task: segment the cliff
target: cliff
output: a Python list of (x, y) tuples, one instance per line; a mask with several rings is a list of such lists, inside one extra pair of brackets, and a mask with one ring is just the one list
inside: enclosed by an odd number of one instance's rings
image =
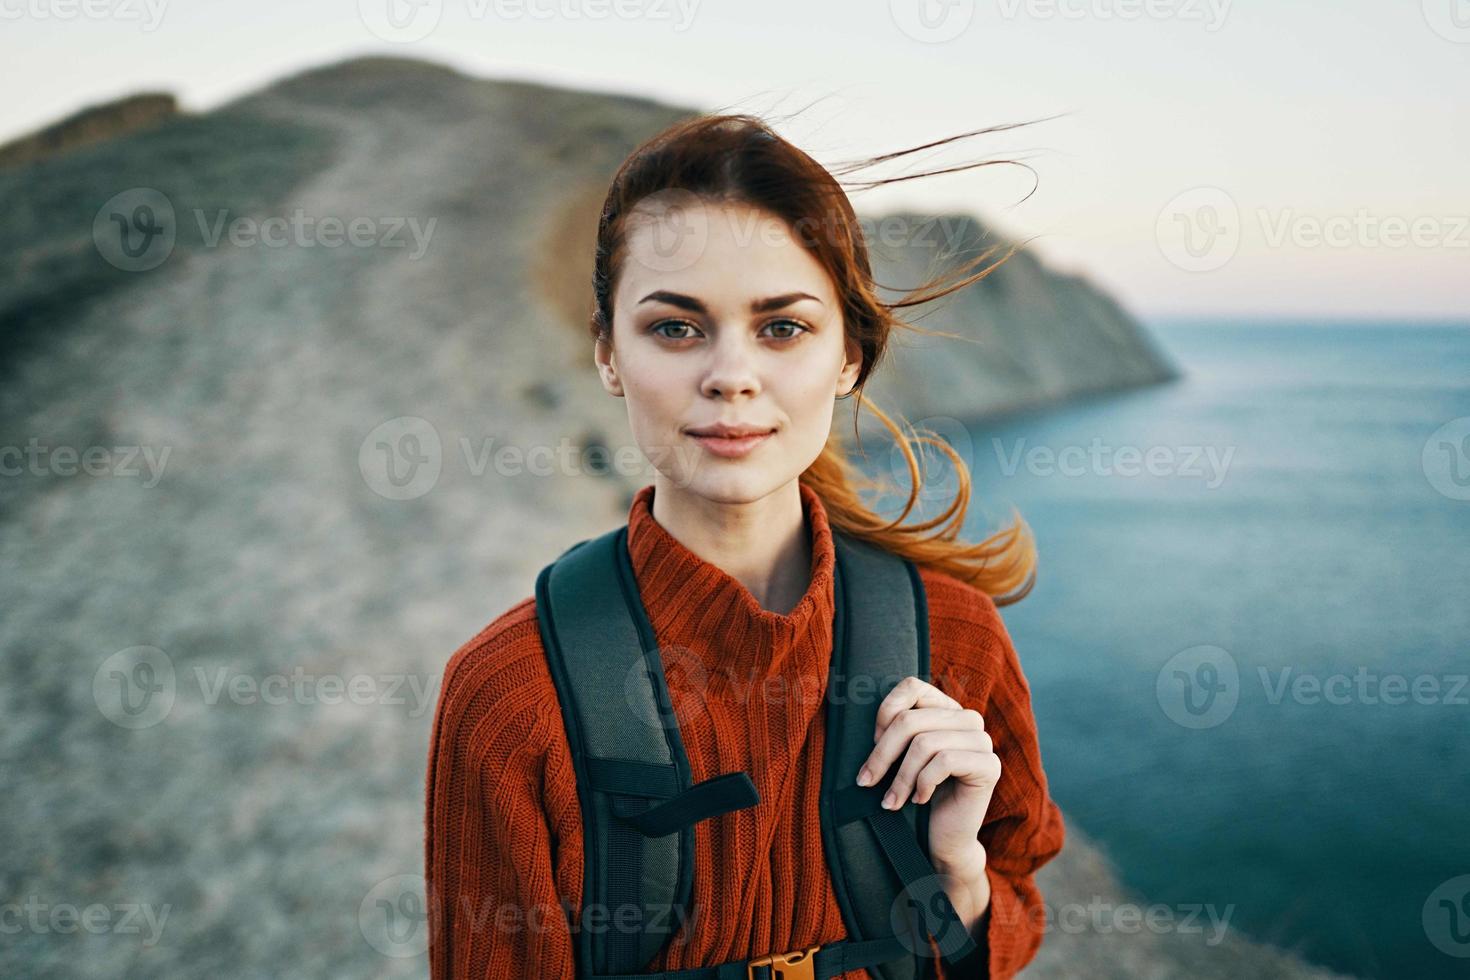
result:
[(890, 404), (912, 419), (935, 415), (969, 419), (1031, 409), (1124, 388), (1166, 382), (1179, 377), (1179, 372), (1143, 327), (1114, 300), (1084, 277), (1050, 270), (1033, 250), (1023, 247), (1011, 253), (1014, 243), (989, 230), (971, 215), (930, 215), (902, 212), (875, 219), (878, 225), (917, 229), (892, 248), (880, 232), (874, 252), (874, 273), (889, 301), (941, 270), (949, 270), (991, 252), (979, 268), (995, 264), (987, 276), (965, 289), (906, 311), (904, 316), (923, 330), (950, 336), (899, 333), (892, 357), (875, 376), (869, 392), (885, 411)]

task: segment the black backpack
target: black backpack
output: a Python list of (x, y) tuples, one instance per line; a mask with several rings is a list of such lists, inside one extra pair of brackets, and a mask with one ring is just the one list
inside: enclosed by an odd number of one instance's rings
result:
[[(856, 772), (872, 750), (878, 703), (907, 674), (929, 679), (928, 618), (923, 584), (912, 562), (832, 528), (835, 549), (833, 651), (826, 701), (826, 742), (819, 807), (827, 865), (849, 938), (833, 944), (691, 969), (653, 973), (641, 972), (684, 922), (692, 889), (694, 823), (759, 803), (757, 789), (746, 772), (727, 773), (694, 785), (653, 632), (636, 585), (624, 526), (572, 546), (539, 573), (534, 590), (540, 633), (563, 712), (575, 771), (586, 842), (582, 922), (573, 924), (578, 978), (585, 980), (808, 980), (866, 967), (880, 980), (915, 980), (932, 975), (932, 956), (925, 936), (933, 936), (947, 963), (956, 963), (978, 951), (941, 886), (928, 854), (928, 807), (909, 801), (897, 812), (879, 806), (898, 766), (872, 787), (857, 786)], [(841, 677), (853, 696), (833, 688)]]

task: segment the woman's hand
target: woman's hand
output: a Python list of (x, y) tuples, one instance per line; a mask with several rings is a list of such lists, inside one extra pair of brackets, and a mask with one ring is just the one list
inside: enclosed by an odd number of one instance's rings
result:
[(954, 876), (989, 894), (984, 872), (985, 851), (977, 838), (1002, 769), (979, 711), (965, 708), (941, 690), (913, 675), (900, 681), (878, 706), (874, 748), (859, 773), (858, 785), (871, 785), (879, 781), (902, 755), (903, 761), (882, 804), (889, 809), (898, 809), (912, 796), (915, 803), (932, 803), (929, 819), (930, 857), (939, 873)]

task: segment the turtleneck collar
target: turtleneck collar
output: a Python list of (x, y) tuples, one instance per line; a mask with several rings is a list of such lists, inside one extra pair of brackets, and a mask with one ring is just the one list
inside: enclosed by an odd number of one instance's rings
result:
[(639, 591), (660, 647), (675, 646), (694, 655), (708, 672), (736, 681), (756, 681), (778, 674), (799, 674), (825, 684), (832, 642), (835, 550), (824, 506), (815, 491), (798, 483), (811, 549), (810, 583), (800, 601), (785, 615), (762, 608), (751, 592), (733, 576), (689, 550), (652, 516), (653, 483), (636, 492), (629, 511), (628, 547)]

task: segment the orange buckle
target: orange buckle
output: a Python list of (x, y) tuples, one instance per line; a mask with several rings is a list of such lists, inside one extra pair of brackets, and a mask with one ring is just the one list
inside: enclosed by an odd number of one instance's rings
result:
[(770, 955), (749, 961), (747, 971), (748, 980), (756, 980), (756, 967), (769, 966), (771, 970), (771, 980), (815, 980), (815, 955), (820, 947), (815, 945), (804, 950)]

